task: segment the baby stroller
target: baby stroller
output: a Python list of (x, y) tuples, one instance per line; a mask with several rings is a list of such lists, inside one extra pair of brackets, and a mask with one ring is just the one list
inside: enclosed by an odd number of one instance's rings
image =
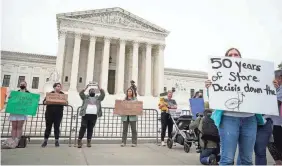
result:
[(172, 138), (168, 138), (167, 143), (168, 148), (172, 148), (174, 142), (184, 146), (184, 150), (186, 153), (190, 153), (189, 152), (193, 142), (194, 144), (197, 140), (196, 134), (195, 134), (194, 130), (189, 130), (189, 126), (192, 120), (193, 115), (181, 115), (181, 111), (179, 115), (179, 113), (175, 113), (170, 111), (171, 118), (174, 125), (174, 128), (172, 134)]

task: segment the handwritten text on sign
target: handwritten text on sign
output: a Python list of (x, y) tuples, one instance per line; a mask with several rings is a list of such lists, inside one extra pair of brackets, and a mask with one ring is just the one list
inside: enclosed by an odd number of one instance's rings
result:
[(115, 103), (115, 107), (114, 114), (121, 115), (142, 115), (143, 113), (143, 102), (141, 101), (130, 101), (116, 100)]
[(35, 116), (37, 111), (39, 99), (40, 99), (40, 95), (38, 94), (29, 93), (16, 91), (11, 91), (10, 96), (10, 97), (7, 104), (6, 111), (8, 113), (15, 114), (30, 115)]
[(274, 115), (278, 115), (276, 92), (275, 88), (272, 83), (274, 76), (274, 64), (270, 62), (255, 60), (251, 60), (238, 58), (216, 57), (211, 57), (209, 60), (210, 67), (209, 72), (209, 79), (213, 82), (209, 90), (209, 95), (210, 107), (214, 109), (219, 109), (229, 111), (240, 112), (257, 113)]
[(68, 96), (67, 94), (51, 93), (46, 93), (46, 104), (63, 104), (61, 105), (67, 104)]

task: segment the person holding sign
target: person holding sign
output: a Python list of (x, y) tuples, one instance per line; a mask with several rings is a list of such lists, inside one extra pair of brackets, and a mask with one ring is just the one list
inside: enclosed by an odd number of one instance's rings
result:
[[(164, 143), (164, 139), (166, 134), (166, 130), (168, 127), (168, 137), (171, 138), (172, 138), (173, 123), (170, 115), (169, 112), (165, 111), (162, 111), (161, 114), (161, 145), (163, 146), (167, 145)], [(168, 109), (177, 109), (177, 104), (175, 100), (173, 98), (172, 100), (173, 92), (168, 90), (167, 99), (165, 99), (165, 103), (169, 104), (168, 105)], [(159, 106), (159, 109), (163, 108), (165, 105), (166, 104), (161, 104), (157, 106)]]
[[(252, 165), (252, 156), (256, 139), (258, 121), (257, 120), (257, 116), (261, 125), (262, 116), (260, 115), (255, 116), (255, 114), (251, 113), (232, 112), (217, 110), (213, 113), (212, 117), (216, 124), (219, 129), (220, 140), (221, 144), (221, 154), (220, 165), (234, 165), (234, 160), (235, 154), (237, 147), (237, 143), (239, 146), (239, 155), (240, 161), (242, 165)], [(234, 48), (230, 48), (225, 55), (226, 57), (241, 58), (241, 55), (238, 49)], [(209, 80), (205, 82), (206, 88), (209, 88), (213, 83)]]
[(82, 146), (82, 140), (85, 134), (87, 128), (87, 147), (91, 147), (91, 141), (93, 133), (93, 129), (95, 126), (97, 119), (97, 118), (102, 116), (102, 112), (101, 101), (103, 101), (105, 96), (105, 94), (104, 90), (99, 87), (99, 85), (97, 85), (100, 92), (100, 94), (99, 96), (95, 96), (95, 91), (97, 91), (93, 88), (90, 88), (88, 93), (89, 94), (85, 95), (85, 91), (88, 89), (89, 85), (89, 84), (79, 93), (80, 97), (83, 101), (80, 111), (80, 116), (82, 116), (81, 122), (81, 126), (79, 132), (78, 140), (77, 145), (78, 143), (78, 148), (81, 148)]
[[(16, 143), (20, 139), (22, 135), (24, 122), (27, 120), (27, 116), (26, 115), (18, 114), (10, 114), (9, 119), (12, 123), (12, 127), (11, 134), (12, 138)], [(26, 88), (27, 84), (25, 81), (21, 81), (20, 84), (20, 90), (18, 90), (19, 92), (30, 93)], [(12, 96), (8, 97), (11, 98), (11, 97)]]
[[(126, 143), (128, 131), (128, 127), (129, 125), (131, 126), (132, 136), (132, 147), (136, 147), (137, 145), (137, 131), (136, 127), (137, 117), (136, 115), (131, 115), (129, 116), (121, 116), (121, 119), (123, 123), (122, 143), (121, 146), (122, 147), (126, 146)], [(137, 100), (135, 95), (135, 91), (133, 89), (129, 88), (130, 89), (127, 89), (125, 100), (128, 101), (135, 101)]]
[[(46, 105), (45, 118), (46, 127), (44, 135), (44, 141), (41, 146), (42, 147), (46, 147), (48, 142), (48, 139), (50, 135), (52, 129), (53, 123), (54, 125), (55, 145), (57, 147), (59, 147), (59, 146), (60, 126), (63, 115), (64, 104), (65, 105), (69, 104), (65, 100), (64, 103), (50, 103), (47, 99), (46, 101), (47, 96), (46, 94), (46, 98), (43, 100), (43, 104)], [(55, 83), (53, 86), (54, 90), (49, 93), (61, 94), (65, 94), (61, 91), (62, 87), (60, 83)]]

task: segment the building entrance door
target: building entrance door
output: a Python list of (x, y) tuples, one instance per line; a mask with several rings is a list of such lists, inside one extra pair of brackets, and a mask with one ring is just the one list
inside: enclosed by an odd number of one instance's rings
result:
[(109, 94), (114, 94), (115, 92), (115, 70), (109, 70), (108, 77), (108, 90)]

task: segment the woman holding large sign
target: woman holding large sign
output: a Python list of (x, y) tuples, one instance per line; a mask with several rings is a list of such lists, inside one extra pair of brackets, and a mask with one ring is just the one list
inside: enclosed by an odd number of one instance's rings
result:
[[(56, 83), (53, 85), (54, 91), (47, 93), (46, 97), (43, 101), (43, 104), (46, 105), (45, 117), (46, 127), (44, 135), (44, 141), (41, 146), (44, 147), (48, 146), (47, 145), (48, 139), (50, 135), (52, 129), (53, 123), (54, 125), (55, 145), (55, 146), (58, 147), (59, 147), (60, 126), (62, 120), (63, 114), (64, 105), (67, 105), (67, 100), (65, 99), (62, 101), (60, 101), (62, 96), (67, 96), (61, 91), (61, 87), (62, 88), (60, 83)], [(51, 101), (54, 97), (56, 100)], [(68, 97), (63, 97), (66, 98)]]
[[(137, 116), (135, 115), (132, 115), (128, 116), (121, 116), (121, 119), (123, 123), (123, 127), (122, 142), (121, 147), (124, 147), (126, 144), (127, 136), (128, 132), (128, 128), (129, 124), (131, 126), (132, 136), (132, 147), (136, 147), (137, 145), (137, 128), (136, 130)], [(133, 89), (129, 88), (128, 90), (127, 88), (126, 96), (125, 100), (128, 101), (136, 101), (135, 93)]]
[[(10, 114), (9, 119), (12, 123), (12, 127), (11, 134), (13, 140), (15, 140), (15, 142), (19, 140), (22, 135), (23, 130), (23, 126), (24, 122), (25, 121), (27, 120), (27, 116), (26, 115), (18, 114)], [(17, 91), (22, 92), (31, 93), (26, 89), (27, 83), (25, 81), (21, 81), (20, 84), (20, 90)]]
[[(235, 154), (237, 147), (237, 143), (239, 146), (239, 153), (242, 165), (252, 165), (252, 156), (256, 139), (258, 120), (257, 122), (257, 118), (254, 113), (232, 112), (224, 111), (220, 110), (216, 110), (213, 114), (212, 118), (214, 119), (215, 123), (219, 129), (220, 140), (221, 146), (221, 154), (220, 165), (234, 165), (234, 160)], [(240, 52), (235, 48), (230, 48), (225, 55), (226, 57), (241, 58)], [(209, 79), (205, 84), (207, 89), (213, 84)], [(262, 119), (261, 115), (257, 115)]]

